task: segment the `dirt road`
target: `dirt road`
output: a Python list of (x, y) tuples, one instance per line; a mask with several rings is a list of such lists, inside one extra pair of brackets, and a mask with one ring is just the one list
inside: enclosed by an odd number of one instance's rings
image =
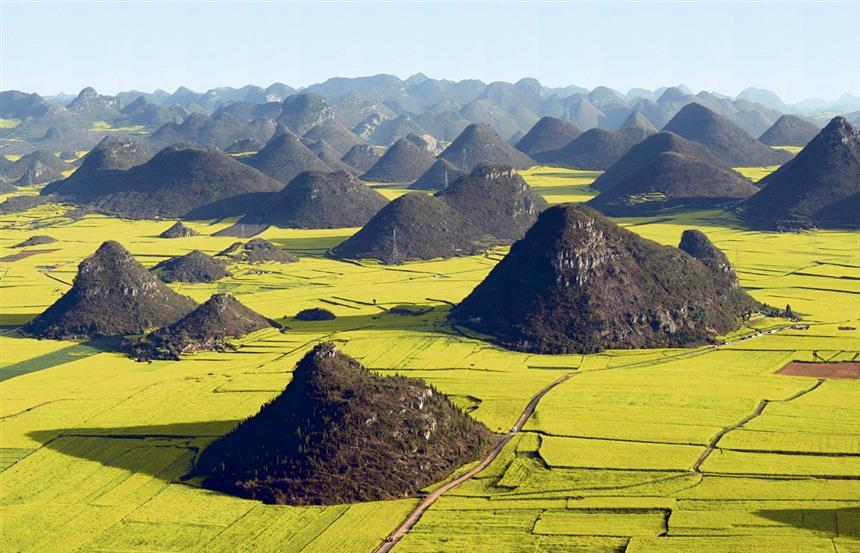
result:
[(421, 501), (375, 551), (377, 553), (385, 553), (391, 550), (415, 525), (426, 511), (443, 495), (449, 491), (456, 488), (479, 473), (492, 463), (511, 439), (515, 436), (533, 414), (540, 400), (553, 388), (573, 377), (577, 373), (568, 373), (563, 376), (538, 392), (530, 401), (510, 432), (504, 436), (488, 455), (478, 464), (478, 465), (427, 495)]

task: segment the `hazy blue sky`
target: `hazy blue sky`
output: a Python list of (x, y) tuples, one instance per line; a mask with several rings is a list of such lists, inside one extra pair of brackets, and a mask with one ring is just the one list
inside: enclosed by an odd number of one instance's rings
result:
[(76, 92), (88, 84), (107, 94), (129, 89), (173, 89), (182, 84), (198, 91), (221, 85), (268, 84), (277, 80), (298, 87), (331, 77), (389, 73), (404, 77), (419, 71), (433, 77), (513, 81), (529, 75), (548, 85), (610, 86), (622, 90), (684, 82), (696, 91), (703, 89), (733, 94), (750, 85), (774, 90), (789, 101), (815, 96), (833, 98), (845, 93), (860, 94), (860, 3), (518, 3), (214, 3), (141, 2), (135, 3), (19, 3), (1, 0), (0, 87), (43, 93)]

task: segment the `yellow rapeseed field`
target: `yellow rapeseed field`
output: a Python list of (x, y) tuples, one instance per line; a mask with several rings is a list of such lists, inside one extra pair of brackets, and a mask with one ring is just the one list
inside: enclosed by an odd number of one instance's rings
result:
[[(287, 331), (263, 330), (240, 340), (235, 351), (187, 356), (181, 360), (140, 363), (91, 343), (33, 340), (15, 331), (69, 289), (79, 262), (108, 238), (121, 242), (145, 267), (195, 249), (214, 255), (236, 239), (210, 236), (234, 221), (189, 223), (201, 236), (166, 240), (157, 236), (174, 221), (129, 221), (93, 215), (71, 220), (67, 206), (43, 205), (22, 214), (0, 216), (0, 258), (19, 251), (9, 247), (35, 234), (48, 234), (58, 241), (34, 249), (47, 251), (0, 265), (0, 550), (13, 552), (202, 551), (370, 552), (404, 518), (418, 499), (323, 507), (270, 506), (209, 491), (184, 478), (199, 451), (284, 390), (297, 360), (318, 341), (329, 340), (376, 372), (423, 378), (493, 430), (506, 433), (536, 392), (568, 372), (576, 375), (544, 396), (531, 420), (484, 472), (442, 497), (395, 548), (401, 552), (480, 551), (696, 552), (860, 551), (860, 385), (855, 381), (827, 381), (774, 374), (789, 360), (855, 359), (860, 353), (860, 232), (826, 231), (781, 234), (746, 230), (729, 214), (708, 210), (664, 217), (618, 219), (619, 223), (647, 238), (675, 246), (685, 228), (700, 228), (730, 257), (744, 286), (756, 299), (802, 314), (803, 326), (791, 329), (787, 319), (755, 319), (733, 336), (762, 335), (718, 348), (602, 352), (594, 355), (535, 355), (508, 351), (452, 331), (445, 323), (446, 311), (479, 283), (506, 252), (502, 247), (480, 256), (388, 266), (338, 262), (323, 254), (357, 229), (297, 230), (270, 228), (260, 236), (301, 257), (297, 264), (232, 265), (232, 276), (212, 284), (178, 284), (170, 286), (200, 302), (215, 292), (229, 292), (251, 308), (286, 325)], [(587, 200), (594, 195), (588, 186), (598, 173), (536, 167), (523, 174), (552, 203)], [(326, 307), (338, 316), (333, 321), (299, 322), (291, 316), (308, 307)], [(399, 305), (420, 306), (427, 312), (413, 316), (389, 312)], [(378, 186), (390, 199), (405, 192), (402, 187)], [(752, 177), (769, 171), (745, 170)]]

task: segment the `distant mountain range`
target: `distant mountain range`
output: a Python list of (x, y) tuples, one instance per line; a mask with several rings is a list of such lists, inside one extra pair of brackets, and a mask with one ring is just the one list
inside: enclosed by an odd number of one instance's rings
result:
[[(218, 87), (199, 93), (182, 86), (172, 93), (159, 89), (149, 93), (135, 90), (120, 92), (116, 96), (125, 106), (141, 96), (154, 104), (166, 107), (177, 105), (186, 106), (193, 103), (213, 110), (221, 103), (241, 101), (255, 103), (279, 101), (299, 91), (315, 92), (327, 99), (337, 99), (351, 95), (368, 100), (388, 101), (413, 96), (432, 98), (434, 91), (463, 103), (476, 99), (489, 89), (489, 95), (497, 95), (509, 86), (530, 86), (545, 98), (555, 96), (559, 98), (589, 94), (593, 91), (581, 86), (546, 87), (535, 79), (525, 78), (513, 84), (500, 81), (488, 84), (476, 79), (453, 81), (442, 79), (431, 79), (420, 72), (404, 80), (392, 75), (383, 74), (372, 76), (351, 78), (337, 77), (305, 87), (292, 87), (282, 83), (275, 83), (265, 88), (249, 84), (240, 88)], [(730, 100), (747, 100), (784, 113), (807, 114), (818, 112), (838, 112), (849, 113), (860, 110), (860, 96), (845, 94), (834, 100), (811, 98), (792, 103), (785, 103), (776, 92), (750, 86), (734, 96), (711, 91), (714, 96)], [(593, 90), (607, 90), (629, 102), (638, 99), (656, 101), (668, 88), (677, 88), (688, 94), (694, 93), (683, 84), (674, 87), (666, 86), (654, 89), (632, 88), (625, 93), (605, 87), (599, 87)], [(76, 98), (76, 94), (61, 93), (42, 97), (47, 103), (58, 106), (65, 106)]]
[(786, 113), (803, 117), (821, 127), (837, 113), (856, 123), (860, 118), (860, 97), (845, 95), (833, 102), (815, 99), (789, 105), (771, 91), (749, 87), (735, 97), (706, 91), (695, 93), (683, 85), (654, 89), (634, 88), (625, 93), (603, 86), (589, 90), (579, 86), (548, 87), (528, 77), (514, 83), (434, 79), (419, 73), (404, 80), (391, 75), (331, 79), (298, 89), (279, 82), (269, 86), (217, 87), (201, 93), (182, 86), (171, 93), (159, 89), (153, 92), (127, 91), (105, 96), (89, 86), (74, 96), (63, 94), (48, 97), (12, 90), (0, 92), (0, 118), (15, 120), (0, 130), (0, 154), (24, 155), (39, 149), (54, 152), (88, 150), (110, 133), (128, 133), (146, 137), (153, 152), (179, 141), (227, 150), (234, 145), (265, 143), (274, 134), (292, 132), (319, 157), (334, 159), (334, 152), (342, 156), (354, 146), (390, 146), (408, 135), (429, 136), (441, 143), (440, 150), (472, 124), (489, 124), (502, 139), (512, 143), (525, 136), (543, 117), (563, 121), (584, 132), (594, 128), (617, 131), (633, 116), (643, 124), (660, 130), (683, 108), (692, 103), (700, 104), (757, 138)]

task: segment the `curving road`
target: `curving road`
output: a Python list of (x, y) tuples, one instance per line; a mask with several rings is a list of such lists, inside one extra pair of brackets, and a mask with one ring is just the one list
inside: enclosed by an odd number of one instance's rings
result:
[(422, 516), (442, 495), (466, 482), (482, 471), (496, 459), (504, 447), (519, 431), (534, 413), (539, 402), (550, 390), (574, 376), (577, 373), (568, 373), (563, 376), (538, 392), (530, 401), (512, 429), (498, 443), (475, 467), (425, 496), (393, 532), (388, 535), (383, 543), (375, 549), (375, 553), (387, 553), (412, 529)]

